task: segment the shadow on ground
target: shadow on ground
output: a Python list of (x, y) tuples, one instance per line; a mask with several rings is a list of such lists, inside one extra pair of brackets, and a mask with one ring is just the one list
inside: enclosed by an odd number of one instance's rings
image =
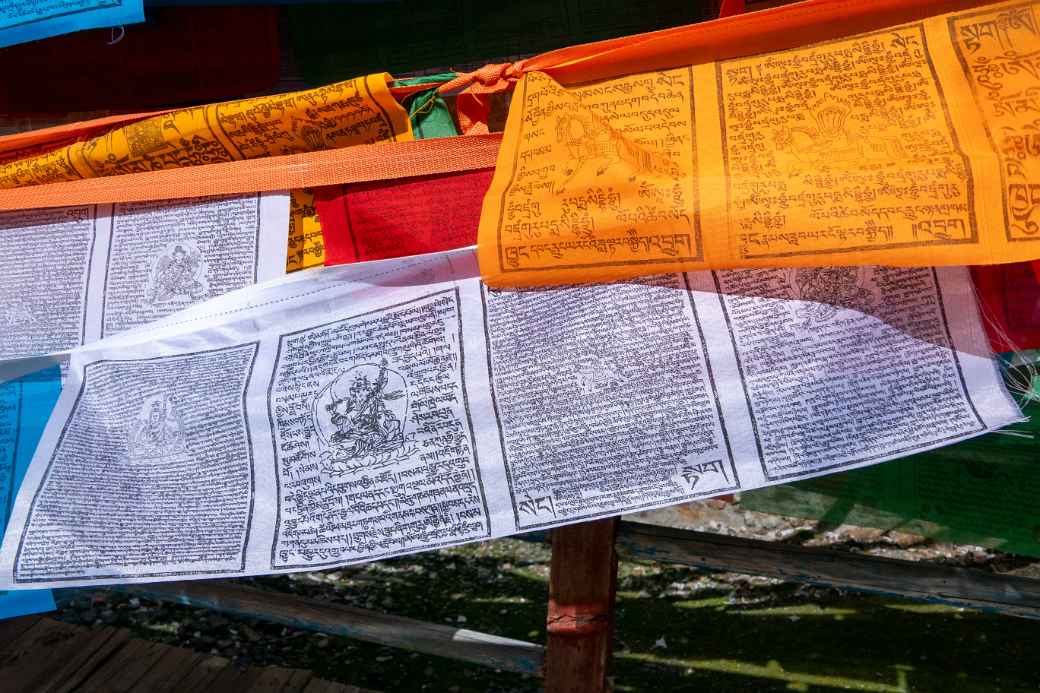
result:
[[(1040, 687), (1034, 644), (1040, 623), (943, 607), (798, 586), (762, 578), (702, 572), (680, 567), (624, 562), (619, 577), (615, 686), (618, 691), (811, 691), (854, 690), (887, 693), (1035, 691)], [(77, 623), (121, 625), (144, 637), (226, 656), (240, 662), (310, 669), (321, 677), (385, 691), (539, 691), (539, 679), (354, 641), (100, 591), (82, 593), (63, 602), (59, 618)], [(250, 585), (543, 643), (549, 555), (545, 545), (515, 540), (499, 540), (339, 570), (242, 580)]]

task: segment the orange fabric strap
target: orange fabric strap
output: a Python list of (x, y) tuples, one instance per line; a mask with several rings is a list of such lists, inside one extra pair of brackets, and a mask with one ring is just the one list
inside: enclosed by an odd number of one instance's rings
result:
[(56, 148), (103, 133), (111, 129), (155, 115), (160, 112), (139, 113), (110, 116), (84, 121), (80, 121), (51, 127), (16, 133), (0, 137), (0, 162), (17, 159), (37, 153), (43, 150)]
[(150, 172), (80, 180), (0, 190), (0, 211), (104, 203), (135, 202), (294, 189), (482, 169), (494, 167), (502, 136), (495, 134), (393, 143), (388, 142), (292, 155), (230, 162)]

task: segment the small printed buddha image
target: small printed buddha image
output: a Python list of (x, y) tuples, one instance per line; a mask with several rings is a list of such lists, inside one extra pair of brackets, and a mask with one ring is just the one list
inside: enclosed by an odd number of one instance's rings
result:
[(158, 393), (146, 397), (136, 418), (131, 424), (129, 439), (130, 460), (160, 458), (186, 453), (186, 448), (183, 427), (173, 402), (169, 395)]
[(11, 329), (24, 328), (37, 322), (32, 312), (29, 307), (25, 302), (17, 300), (6, 301), (6, 302), (0, 306), (0, 328), (7, 329)]
[(405, 436), (404, 424), (408, 409), (406, 384), (402, 375), (389, 368), (384, 358), (379, 365), (365, 364), (355, 366), (343, 372), (317, 395), (312, 406), (315, 428), (325, 448), (321, 455), (323, 471), (332, 476), (341, 476), (365, 469), (382, 467), (408, 458), (416, 451), (411, 436)]
[(169, 245), (155, 260), (149, 280), (147, 299), (149, 303), (156, 304), (180, 301), (184, 302), (197, 301), (208, 296), (208, 283), (206, 277), (207, 267), (203, 255), (194, 244), (187, 242), (180, 242)]

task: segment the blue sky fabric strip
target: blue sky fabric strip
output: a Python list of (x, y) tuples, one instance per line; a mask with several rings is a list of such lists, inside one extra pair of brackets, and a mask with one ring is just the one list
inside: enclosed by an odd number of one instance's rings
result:
[[(61, 391), (60, 368), (55, 366), (0, 384), (0, 498), (4, 502), (1, 514), (5, 528), (14, 498), (27, 470), (38, 442)], [(0, 619), (53, 610), (55, 606), (50, 590), (16, 590), (0, 592)]]
[(144, 21), (143, 0), (38, 0), (31, 2), (24, 0), (0, 0), (0, 47), (19, 44), (83, 30), (127, 25)]

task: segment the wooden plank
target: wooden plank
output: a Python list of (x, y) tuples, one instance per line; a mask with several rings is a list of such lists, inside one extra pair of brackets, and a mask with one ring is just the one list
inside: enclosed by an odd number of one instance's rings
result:
[(255, 668), (242, 668), (232, 664), (222, 670), (216, 678), (211, 682), (211, 687), (207, 690), (212, 693), (241, 693), (249, 690), (253, 682), (259, 675), (259, 670)]
[(309, 681), (301, 693), (344, 693), (339, 689), (335, 688), (335, 686), (340, 685), (327, 680), (314, 678)]
[(548, 640), (545, 661), (545, 689), (550, 693), (604, 693), (607, 689), (607, 677), (611, 659), (617, 567), (617, 557), (614, 546), (617, 517), (553, 529), (552, 534), (552, 550), (547, 627)]
[[(64, 693), (71, 691), (92, 691), (150, 693), (190, 693), (194, 691), (252, 691), (268, 693), (372, 693), (359, 688), (317, 679), (310, 671), (276, 667), (237, 668), (224, 658), (194, 652), (189, 649), (132, 639), (128, 630), (105, 627), (94, 630), (61, 622), (44, 617), (36, 616), (22, 620), (18, 627), (8, 626), (3, 632), (8, 645), (0, 656), (0, 690)], [(18, 631), (22, 636), (11, 641)]]
[(268, 666), (258, 670), (258, 674), (247, 690), (253, 693), (294, 693), (300, 690), (305, 683), (313, 677), (312, 673), (302, 670), (272, 666)]
[(303, 690), (302, 693), (379, 693), (373, 690), (326, 680), (316, 678), (311, 680)]
[(46, 677), (59, 657), (69, 652), (69, 644), (75, 641), (80, 632), (73, 626), (44, 618), (37, 621), (15, 641), (8, 644), (0, 655), (0, 677), (5, 689), (14, 691), (33, 690), (38, 680)]
[(284, 693), (301, 693), (311, 681), (315, 679), (314, 674), (309, 671), (296, 669), (298, 670), (294, 670), (285, 688), (283, 689)]
[(295, 628), (344, 636), (394, 647), (466, 661), (508, 671), (539, 675), (543, 659), (543, 647), (535, 644), (487, 634), (286, 594), (261, 590), (229, 582), (208, 580), (128, 585), (112, 588), (149, 598), (196, 606), (234, 615), (277, 623)]
[(128, 631), (105, 626), (97, 631), (84, 631), (83, 635), (70, 642), (72, 651), (65, 656), (55, 657), (51, 674), (37, 685), (36, 690), (40, 693), (65, 693), (75, 690), (111, 657), (127, 644), (130, 638)]
[(179, 692), (183, 690), (182, 683), (191, 673), (197, 664), (205, 656), (192, 650), (180, 647), (166, 646), (158, 659), (133, 685), (132, 690), (147, 693)]
[(135, 690), (137, 682), (141, 680), (170, 648), (166, 645), (139, 640), (131, 639), (91, 675), (77, 690), (83, 693), (99, 692), (110, 693), (128, 693)]
[(618, 536), (618, 550), (624, 558), (682, 564), (707, 569), (755, 574), (818, 585), (833, 586), (870, 593), (878, 593), (978, 609), (1027, 618), (1040, 618), (1040, 580), (984, 572), (980, 570), (869, 556), (821, 548), (813, 548), (622, 521)]
[(232, 665), (228, 659), (211, 655), (202, 655), (195, 663), (192, 670), (179, 682), (178, 693), (207, 693), (213, 689), (213, 683), (220, 675), (222, 671)]
[(2, 651), (7, 645), (21, 637), (27, 630), (38, 622), (43, 616), (40, 614), (35, 614), (15, 618), (0, 620), (0, 651)]
[(0, 655), (7, 657), (20, 655), (28, 651), (37, 644), (43, 643), (52, 646), (57, 643), (75, 636), (77, 631), (76, 627), (45, 617), (33, 620), (25, 630), (16, 638), (11, 639), (0, 651)]

